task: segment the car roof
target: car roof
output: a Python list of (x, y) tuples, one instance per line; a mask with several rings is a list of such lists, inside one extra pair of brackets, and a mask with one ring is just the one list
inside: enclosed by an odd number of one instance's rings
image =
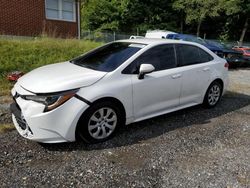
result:
[(184, 34), (176, 33), (172, 35), (181, 37), (192, 38), (201, 38), (194, 35), (188, 34)]
[(168, 43), (174, 44), (172, 43), (179, 44), (190, 44), (194, 45), (199, 46), (199, 44), (192, 42), (179, 40), (167, 39), (160, 39), (146, 38), (143, 38), (139, 39), (133, 39), (119, 40), (116, 42), (125, 42), (136, 43), (149, 45), (164, 44), (170, 44)]
[(165, 30), (148, 30), (147, 33), (167, 33), (178, 34), (176, 32)]

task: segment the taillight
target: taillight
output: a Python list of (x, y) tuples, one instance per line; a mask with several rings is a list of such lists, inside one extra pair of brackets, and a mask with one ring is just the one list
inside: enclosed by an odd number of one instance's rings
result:
[(224, 67), (227, 68), (229, 68), (229, 63), (225, 63)]

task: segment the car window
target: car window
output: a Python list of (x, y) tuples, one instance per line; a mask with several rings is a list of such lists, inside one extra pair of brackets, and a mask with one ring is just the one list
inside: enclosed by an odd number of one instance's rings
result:
[(70, 61), (71, 63), (84, 67), (100, 71), (109, 72), (114, 70), (127, 60), (129, 58), (141, 49), (147, 45), (125, 42), (114, 42), (116, 43), (111, 43), (95, 50), (91, 53), (84, 55)]
[(182, 44), (177, 44), (176, 47), (178, 62), (179, 66), (184, 66), (191, 65), (195, 64), (208, 62), (214, 59), (213, 58), (210, 54), (209, 54), (200, 48), (195, 46)]
[(166, 69), (175, 68), (176, 66), (176, 62), (174, 46), (173, 44), (169, 44), (167, 45), (162, 45), (154, 47), (148, 50), (141, 55), (126, 68), (124, 69), (123, 73), (128, 74), (137, 74), (139, 73), (139, 69), (141, 64), (151, 64), (155, 67), (155, 71), (166, 70)]
[(166, 38), (171, 39), (173, 39), (175, 36), (175, 34), (168, 34)]
[(202, 49), (201, 48), (197, 48), (199, 49), (200, 59), (201, 63), (206, 62), (212, 61), (214, 58), (209, 54)]

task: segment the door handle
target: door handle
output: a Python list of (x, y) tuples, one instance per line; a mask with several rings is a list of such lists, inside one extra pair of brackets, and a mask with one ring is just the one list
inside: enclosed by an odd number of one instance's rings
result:
[(183, 74), (178, 74), (170, 76), (174, 79), (180, 78), (182, 75)]
[(206, 67), (202, 70), (205, 72), (209, 71), (211, 69), (208, 67)]

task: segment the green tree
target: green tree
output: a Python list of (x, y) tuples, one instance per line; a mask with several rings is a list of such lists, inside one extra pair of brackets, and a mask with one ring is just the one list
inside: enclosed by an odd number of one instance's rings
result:
[(244, 18), (242, 19), (245, 19), (244, 25), (242, 30), (239, 42), (239, 45), (242, 46), (243, 44), (244, 39), (249, 25), (250, 15), (250, 1), (248, 0), (243, 0), (241, 4), (239, 5), (241, 5), (241, 9), (240, 14), (243, 14), (240, 16)]
[(200, 35), (201, 29), (206, 32), (207, 36), (215, 38), (219, 35), (224, 39), (240, 39), (241, 44), (244, 39), (250, 40), (248, 33), (250, 9), (250, 0), (142, 0), (82, 0), (82, 30), (102, 31), (105, 30), (132, 33), (143, 33), (148, 30), (156, 29), (173, 30), (171, 31), (193, 33), (196, 31), (197, 35)]
[(164, 29), (175, 30), (177, 27), (176, 23), (176, 19), (172, 10), (172, 1), (166, 0), (144, 0), (143, 2), (139, 0), (122, 0), (124, 1), (116, 0), (90, 0), (85, 2), (82, 8), (82, 26), (86, 31), (86, 29), (95, 30), (108, 30), (117, 31), (134, 32), (138, 30), (144, 32), (149, 29)]
[(111, 30), (113, 31), (118, 30), (120, 17), (119, 9), (115, 4), (113, 1), (101, 0), (89, 0), (91, 1), (86, 1), (83, 3), (82, 10), (82, 27), (85, 31), (87, 29), (94, 30)]
[[(242, 46), (248, 28), (250, 16), (250, 1), (248, 0), (232, 0), (224, 2), (224, 6), (225, 12), (228, 16), (227, 20), (231, 20), (232, 21), (231, 17), (237, 18), (232, 20), (234, 20), (235, 21), (231, 23), (231, 28), (229, 29), (234, 29), (233, 26), (234, 25), (239, 28), (239, 24), (243, 21), (243, 25), (241, 29), (240, 33), (239, 45)], [(239, 35), (238, 33), (237, 35)]]
[(185, 13), (185, 20), (186, 24), (197, 24), (197, 36), (201, 35), (200, 34), (201, 25), (207, 17), (213, 18), (219, 16), (221, 12), (222, 12), (226, 9), (229, 8), (228, 13), (231, 11), (233, 13), (233, 9), (229, 7), (229, 3), (230, 4), (233, 4), (234, 0), (184, 0), (175, 0), (174, 4), (173, 2), (173, 7), (174, 9)]
[(144, 32), (149, 29), (161, 29), (176, 30), (177, 25), (176, 24), (176, 19), (174, 13), (174, 11), (172, 11), (172, 0), (171, 1), (167, 0), (144, 0), (143, 2), (139, 0), (128, 0), (127, 9), (128, 11), (124, 12), (123, 16), (122, 17), (123, 21), (124, 21), (122, 25), (123, 30), (130, 29), (134, 30), (137, 29)]

